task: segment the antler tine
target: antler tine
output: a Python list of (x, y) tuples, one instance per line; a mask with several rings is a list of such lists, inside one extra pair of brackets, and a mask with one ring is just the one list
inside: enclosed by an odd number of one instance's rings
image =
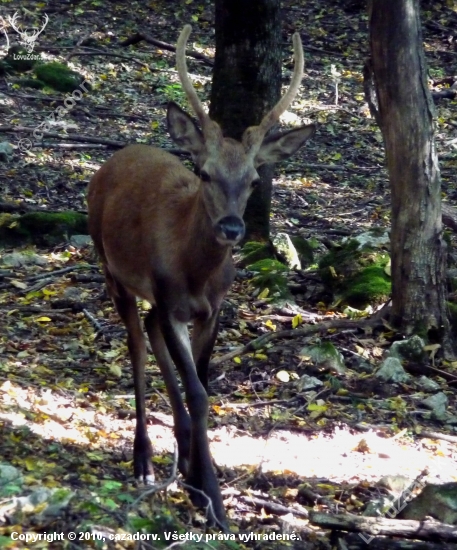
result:
[(8, 21), (13, 28), (16, 32), (20, 32), (20, 31), (16, 26), (16, 22), (19, 17), (18, 12), (16, 11), (13, 16), (14, 17), (8, 16)]
[(188, 99), (204, 130), (209, 118), (205, 112), (202, 104), (188, 76), (186, 60), (186, 45), (192, 29), (191, 25), (186, 24), (181, 32), (177, 42), (176, 51), (176, 61), (178, 74), (182, 85)]
[(35, 38), (39, 36), (44, 30), (46, 27), (49, 20), (49, 18), (47, 14), (45, 14), (44, 21), (44, 23), (41, 29), (36, 33)]
[(248, 128), (243, 136), (243, 143), (248, 151), (254, 154), (258, 151), (265, 135), (272, 126), (278, 121), (280, 117), (287, 109), (295, 98), (300, 86), (304, 71), (304, 57), (302, 44), (300, 36), (297, 31), (292, 37), (294, 50), (294, 70), (289, 88), (284, 95), (278, 102), (264, 117), (259, 125)]

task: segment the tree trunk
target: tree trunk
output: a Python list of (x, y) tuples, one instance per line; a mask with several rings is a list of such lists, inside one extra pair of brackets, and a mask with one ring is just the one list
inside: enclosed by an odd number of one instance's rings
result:
[[(221, 125), (225, 136), (240, 139), (245, 129), (260, 122), (263, 116), (280, 98), (282, 57), (280, 45), (281, 32), (279, 0), (216, 0), (216, 51), (211, 98), (210, 116)], [(269, 226), (273, 170), (272, 166), (266, 165), (258, 170), (263, 183), (255, 189), (248, 203), (245, 215), (247, 229), (246, 240), (267, 240), (269, 236)]]
[(443, 341), (450, 353), (449, 324), (446, 316), (445, 295), (446, 245), (442, 237), (440, 176), (433, 132), (433, 104), (426, 81), (426, 70), (420, 25), (418, 0), (397, 0), (393, 2), (382, 0), (372, 0), (370, 18), (372, 64), (381, 125), (385, 146), (392, 198), (392, 220), (391, 243), (392, 269), (392, 309), (393, 321), (405, 334), (416, 333)]

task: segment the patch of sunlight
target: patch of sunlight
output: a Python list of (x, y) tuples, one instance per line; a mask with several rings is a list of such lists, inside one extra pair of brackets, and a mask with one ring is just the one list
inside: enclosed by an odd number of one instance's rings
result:
[[(337, 428), (331, 433), (311, 435), (284, 430), (273, 430), (268, 437), (255, 437), (233, 425), (227, 425), (208, 432), (212, 454), (217, 464), (231, 468), (257, 468), (264, 472), (289, 473), (308, 478), (315, 477), (337, 481), (356, 482), (362, 480), (377, 481), (380, 477), (390, 475), (403, 475), (414, 478), (426, 468), (430, 471), (428, 482), (457, 481), (457, 470), (452, 444), (445, 441), (438, 440), (389, 437), (374, 430), (358, 433), (347, 427)], [(23, 387), (6, 380), (0, 387), (0, 417), (15, 426), (26, 426), (36, 434), (46, 439), (72, 443), (93, 448), (123, 447), (131, 455), (135, 428), (134, 411), (128, 403), (129, 396), (119, 396), (112, 401), (105, 400), (103, 394), (92, 395), (91, 399), (74, 392), (47, 388)], [(175, 445), (172, 416), (156, 410), (148, 402), (149, 418), (148, 432), (156, 455), (173, 452)]]

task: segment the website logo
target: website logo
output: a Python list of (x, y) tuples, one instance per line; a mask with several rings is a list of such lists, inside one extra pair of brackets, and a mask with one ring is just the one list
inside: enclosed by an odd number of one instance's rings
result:
[[(19, 44), (23, 46), (29, 55), (27, 56), (28, 60), (32, 58), (32, 53), (39, 35), (44, 31), (50, 18), (45, 13), (41, 27), (40, 26), (23, 27), (19, 22), (20, 17), (17, 11), (13, 16), (8, 16), (6, 22), (2, 17), (1, 20), (2, 26), (1, 30), (5, 35), (7, 43), (7, 50), (9, 49), (10, 43), (7, 31), (8, 24), (19, 36)], [(24, 56), (15, 56), (15, 58), (21, 58)], [(38, 57), (39, 56), (33, 56), (33, 58)]]

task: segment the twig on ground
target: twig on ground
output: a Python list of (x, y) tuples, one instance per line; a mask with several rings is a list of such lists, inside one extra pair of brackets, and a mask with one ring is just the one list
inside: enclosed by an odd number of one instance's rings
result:
[[(143, 32), (139, 32), (134, 35), (119, 44), (123, 47), (139, 43), (143, 40), (161, 49), (173, 52), (177, 51), (174, 45), (155, 39), (147, 33)], [(191, 50), (186, 51), (186, 56), (192, 57), (202, 61), (209, 66), (213, 66), (214, 63), (213, 60), (202, 54), (198, 52)]]
[(252, 504), (258, 507), (264, 508), (266, 512), (270, 512), (275, 513), (279, 515), (291, 514), (298, 517), (308, 519), (309, 515), (307, 510), (301, 507), (298, 509), (294, 507), (287, 507), (280, 504), (262, 499), (256, 497), (244, 496), (240, 496), (238, 499), (248, 504)]
[(139, 60), (131, 56), (124, 55), (122, 54), (118, 54), (114, 52), (110, 52), (102, 50), (87, 50), (83, 51), (76, 51), (69, 56), (69, 58), (76, 56), (97, 56), (114, 57), (122, 59), (133, 62), (141, 66), (149, 69), (148, 63)]
[(76, 43), (73, 48), (64, 58), (64, 63), (67, 64), (71, 57), (76, 54), (77, 51), (81, 44), (89, 38), (92, 32), (88, 32), (80, 37), (80, 38)]
[(129, 512), (131, 512), (137, 505), (140, 502), (145, 498), (156, 493), (166, 489), (175, 481), (177, 480), (178, 454), (178, 450), (175, 442), (174, 451), (174, 458), (173, 462), (172, 471), (169, 477), (163, 483), (155, 485), (142, 492), (140, 496), (129, 506)]
[(70, 266), (53, 271), (49, 271), (28, 277), (25, 279), (31, 282), (35, 281), (52, 276), (65, 274), (66, 273), (83, 269), (98, 269), (97, 266), (88, 264), (77, 264)]
[(82, 311), (87, 318), (92, 324), (96, 329), (98, 333), (99, 332), (103, 331), (103, 327), (99, 321), (86, 309), (84, 308)]

